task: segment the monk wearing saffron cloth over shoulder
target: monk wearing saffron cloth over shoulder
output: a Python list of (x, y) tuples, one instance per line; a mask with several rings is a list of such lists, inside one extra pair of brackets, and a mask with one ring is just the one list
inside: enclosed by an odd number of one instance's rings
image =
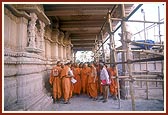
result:
[(70, 102), (69, 101), (72, 95), (71, 88), (71, 78), (73, 77), (73, 73), (71, 69), (70, 70), (71, 64), (69, 63), (67, 63), (62, 70), (61, 74), (62, 82), (62, 88), (64, 100), (64, 104), (70, 104)]
[(74, 94), (79, 95), (80, 95), (81, 89), (81, 80), (80, 71), (79, 64), (75, 64), (75, 68), (73, 70), (74, 77), (77, 81), (74, 85), (74, 91), (73, 89)]
[(61, 65), (60, 61), (58, 61), (56, 66), (55, 66), (52, 68), (49, 80), (49, 83), (52, 85), (53, 89), (52, 87), (53, 91), (53, 103), (57, 102), (56, 101), (60, 102), (59, 101), (62, 95), (61, 83), (60, 74), (62, 70), (61, 66), (59, 65)]
[(95, 68), (93, 63), (91, 63), (90, 66), (90, 72), (88, 73), (90, 73), (88, 77), (88, 93), (91, 98), (93, 98), (94, 101), (97, 100), (97, 93), (98, 95), (97, 90), (97, 81), (98, 81), (96, 68)]
[(89, 69), (86, 63), (85, 64), (84, 62), (83, 67), (81, 71), (81, 76), (82, 86), (82, 90), (83, 94), (87, 94), (87, 90), (88, 80), (88, 76), (89, 74), (88, 73)]
[(95, 65), (97, 72), (98, 81), (97, 82), (97, 86), (98, 94), (101, 95), (102, 95), (102, 89), (100, 77), (100, 73), (101, 69), (100, 71), (100, 65), (97, 63), (95, 63)]
[(110, 87), (110, 93), (112, 96), (115, 101), (117, 98), (118, 91), (117, 93), (118, 89), (118, 86), (116, 76), (116, 68), (114, 64), (113, 67), (108, 68), (108, 72), (111, 80)]

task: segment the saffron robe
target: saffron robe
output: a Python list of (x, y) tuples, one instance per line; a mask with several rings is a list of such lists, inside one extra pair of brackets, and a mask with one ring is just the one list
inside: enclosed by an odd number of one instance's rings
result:
[(64, 69), (63, 67), (61, 74), (62, 82), (62, 89), (64, 100), (65, 101), (67, 101), (71, 98), (72, 94), (71, 89), (72, 91), (71, 87), (72, 88), (71, 84), (72, 86), (71, 82), (71, 78), (68, 74), (68, 73), (70, 69), (67, 65), (65, 67), (64, 65)]
[(118, 86), (117, 79), (116, 78), (112, 78), (116, 76), (116, 69), (112, 68), (108, 68), (108, 72), (110, 76), (111, 83), (110, 84), (110, 94), (115, 96), (119, 93), (117, 92), (118, 90)]
[(88, 92), (89, 96), (94, 97), (92, 98), (97, 98), (97, 81), (98, 81), (96, 68), (95, 67), (91, 67), (89, 72), (88, 81)]
[(81, 79), (82, 87), (82, 91), (83, 93), (87, 93), (88, 77), (89, 73), (89, 68), (87, 67), (83, 68), (82, 67), (81, 74)]
[(73, 85), (74, 87), (73, 92), (76, 94), (80, 94), (81, 90), (81, 79), (80, 72), (80, 68), (74, 68), (73, 72), (74, 74), (74, 78), (78, 81)]
[[(56, 99), (60, 99), (62, 95), (61, 82), (60, 73), (61, 75), (62, 68), (58, 66), (54, 66), (51, 71), (50, 75), (49, 82), (52, 86), (53, 94), (53, 98)], [(54, 72), (55, 69), (59, 70), (58, 71), (58, 76), (54, 76), (53, 72)]]

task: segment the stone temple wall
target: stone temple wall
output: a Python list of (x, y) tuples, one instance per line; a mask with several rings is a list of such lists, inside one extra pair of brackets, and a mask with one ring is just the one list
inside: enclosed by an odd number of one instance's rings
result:
[[(30, 5), (8, 5), (8, 4), (4, 6), (4, 66), (4, 82), (3, 80), (4, 88), (4, 111), (23, 110), (30, 110), (30, 111), (34, 110), (38, 111), (39, 110), (46, 110), (47, 106), (48, 106), (52, 103), (52, 99), (50, 95), (50, 87), (48, 81), (50, 73), (51, 67), (59, 60), (64, 61), (71, 60), (64, 58), (68, 56), (60, 57), (58, 51), (58, 47), (65, 48), (60, 51), (66, 51), (66, 48), (71, 49), (71, 44), (60, 42), (62, 38), (64, 42), (64, 33), (59, 30), (56, 31), (51, 29), (49, 25), (49, 20), (44, 13), (38, 13), (38, 11), (43, 11), (41, 6), (34, 5), (28, 6)], [(70, 52), (66, 52), (70, 55)], [(58, 34), (61, 33), (61, 36)], [(63, 52), (60, 53), (63, 54)]]

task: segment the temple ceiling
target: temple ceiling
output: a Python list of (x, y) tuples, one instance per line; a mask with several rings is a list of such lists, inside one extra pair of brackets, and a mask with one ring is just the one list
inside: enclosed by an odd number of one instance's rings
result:
[[(121, 18), (121, 5), (117, 4), (44, 4), (43, 7), (44, 7), (44, 11), (46, 15), (50, 20), (53, 29), (58, 28), (62, 31), (64, 32), (68, 32), (70, 33), (71, 41), (73, 45), (73, 50), (92, 50), (95, 46), (95, 40), (100, 38), (99, 37), (101, 28), (104, 23), (107, 19), (107, 14), (109, 10), (113, 12), (111, 16), (113, 18)], [(128, 16), (132, 9), (133, 4), (125, 4), (125, 10), (126, 16)], [(106, 24), (102, 30), (103, 33), (108, 32), (108, 24)], [(115, 28), (116, 24), (117, 26), (118, 21), (113, 21), (113, 27)]]

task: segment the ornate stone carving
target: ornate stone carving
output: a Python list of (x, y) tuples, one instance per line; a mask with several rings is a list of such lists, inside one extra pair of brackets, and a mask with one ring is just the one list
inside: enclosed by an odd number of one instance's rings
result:
[[(51, 66), (50, 62), (52, 61), (47, 61), (45, 57), (41, 55), (37, 54), (37, 53), (41, 51), (40, 49), (44, 48), (44, 45), (40, 42), (44, 40), (44, 32), (45, 22), (40, 18), (36, 12), (30, 10), (30, 17), (32, 18), (28, 18), (28, 19), (21, 15), (17, 15), (13, 12), (10, 10), (6, 9), (4, 18), (6, 27), (4, 32), (6, 36), (3, 38), (8, 42), (10, 42), (12, 46), (14, 46), (16, 40), (16, 45), (20, 45), (23, 49), (23, 50), (18, 50), (19, 48), (16, 50), (12, 48), (14, 47), (9, 47), (10, 50), (5, 50), (7, 46), (5, 44), (4, 51), (4, 86), (4, 107), (5, 111), (7, 110), (11, 111), (24, 110), (24, 111), (29, 110), (42, 110), (46, 105), (50, 104), (52, 100), (46, 93), (45, 82), (49, 80), (45, 78), (47, 78), (50, 74), (44, 74), (48, 69), (46, 65), (50, 67)], [(49, 43), (49, 50), (51, 49)], [(31, 52), (36, 52), (34, 53), (29, 53)], [(6, 35), (9, 33), (9, 36)], [(26, 50), (25, 52), (24, 47)]]
[(59, 43), (58, 38), (60, 34), (60, 33), (59, 29), (56, 29), (52, 31), (52, 38), (53, 42), (55, 42)]
[(54, 30), (56, 31), (56, 41), (58, 44), (58, 38), (60, 33), (59, 29)]
[(43, 49), (44, 45), (43, 47), (44, 38), (44, 34), (45, 30), (44, 31), (45, 23), (41, 21), (39, 21), (40, 25), (40, 41), (41, 39), (40, 44), (40, 49)]
[(64, 46), (64, 33), (61, 31), (59, 35), (59, 39), (57, 40), (62, 44), (60, 45)]
[(25, 49), (30, 52), (41, 53), (43, 50), (44, 34), (45, 30), (44, 29), (45, 25), (44, 22), (40, 21), (35, 13), (30, 13), (31, 19), (29, 22), (28, 31), (28, 47)]
[(28, 47), (33, 48), (35, 48), (35, 31), (36, 25), (37, 15), (35, 13), (31, 13), (30, 15), (31, 17), (31, 21), (29, 21), (28, 32)]
[(18, 10), (21, 11), (25, 11), (30, 13), (35, 12), (36, 12), (37, 15), (40, 19), (41, 20), (47, 25), (50, 24), (50, 20), (48, 18), (44, 13), (44, 10), (43, 5), (39, 4), (16, 4), (12, 5)]
[(70, 33), (68, 32), (66, 32), (65, 35), (63, 42), (65, 46), (66, 44), (66, 47), (69, 43), (69, 37)]

